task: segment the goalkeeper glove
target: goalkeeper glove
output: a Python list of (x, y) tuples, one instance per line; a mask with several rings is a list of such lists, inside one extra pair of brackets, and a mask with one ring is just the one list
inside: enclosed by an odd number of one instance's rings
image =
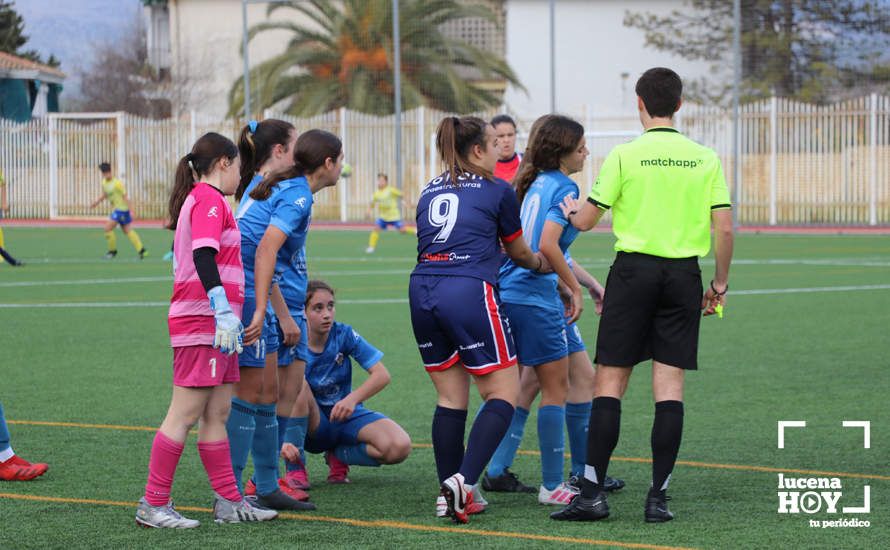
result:
[(239, 353), (243, 352), (242, 341), (243, 326), (240, 319), (234, 314), (228, 301), (224, 290), (222, 286), (216, 286), (207, 293), (210, 300), (210, 306), (214, 313), (215, 321), (215, 333), (213, 347), (226, 354)]

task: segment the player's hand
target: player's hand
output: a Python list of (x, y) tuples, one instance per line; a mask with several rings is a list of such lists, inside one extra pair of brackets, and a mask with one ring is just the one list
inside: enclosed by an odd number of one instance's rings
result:
[(299, 342), (301, 335), (300, 328), (291, 316), (287, 315), (286, 317), (279, 317), (278, 322), (284, 336), (284, 345), (289, 346), (293, 346)]
[(541, 265), (535, 272), (542, 273), (552, 273), (552, 268), (550, 264), (545, 255), (540, 252), (537, 252), (536, 255), (541, 261)]
[(568, 221), (574, 226), (571, 217), (580, 211), (582, 204), (579, 200), (574, 198), (570, 195), (567, 195), (564, 199), (560, 206), (561, 211)]
[(243, 352), (242, 341), (243, 326), (240, 319), (235, 315), (230, 306), (222, 286), (217, 286), (208, 291), (208, 296), (210, 300), (210, 306), (214, 313), (215, 321), (215, 331), (213, 347), (218, 348), (221, 352), (229, 355)]
[(252, 345), (258, 340), (261, 335), (265, 318), (265, 314), (264, 310), (256, 310), (252, 318), (249, 326), (244, 331), (244, 345)]
[(583, 298), (580, 286), (577, 288), (572, 290), (571, 302), (567, 308), (567, 325), (576, 322), (581, 315), (583, 308)]
[(281, 458), (282, 458), (288, 462), (295, 463), (300, 460), (300, 455), (299, 451), (297, 447), (291, 443), (286, 442), (282, 444), (280, 454)]
[(594, 278), (594, 282), (593, 287), (589, 288), (589, 293), (595, 304), (595, 311), (597, 315), (602, 315), (604, 297), (605, 291), (604, 287)]
[[(705, 317), (717, 313), (719, 308), (722, 318), (722, 309), (726, 304), (726, 298), (725, 294), (728, 289), (728, 285), (717, 285), (715, 282), (713, 285), (709, 285), (703, 297), (701, 308)], [(723, 294), (718, 294), (714, 291), (715, 286), (717, 291), (721, 292)]]
[(329, 417), (332, 422), (343, 422), (349, 419), (355, 410), (356, 404), (349, 395), (335, 404), (331, 410), (330, 417)]

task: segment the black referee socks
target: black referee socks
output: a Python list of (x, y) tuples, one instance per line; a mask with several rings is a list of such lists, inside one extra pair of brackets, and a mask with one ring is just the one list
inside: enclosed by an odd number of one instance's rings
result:
[(650, 490), (650, 496), (662, 495), (667, 488), (673, 468), (677, 458), (681, 441), (684, 415), (684, 408), (682, 401), (667, 400), (655, 403), (655, 415), (651, 435), (651, 445), (653, 461), (652, 476), (652, 486)]
[(611, 397), (598, 397), (593, 400), (588, 429), (586, 471), (591, 467), (595, 470), (595, 480), (588, 476), (587, 471), (582, 481), (582, 496), (589, 498), (595, 497), (602, 489), (602, 485), (605, 478), (610, 458), (619, 438), (621, 410), (621, 400)]

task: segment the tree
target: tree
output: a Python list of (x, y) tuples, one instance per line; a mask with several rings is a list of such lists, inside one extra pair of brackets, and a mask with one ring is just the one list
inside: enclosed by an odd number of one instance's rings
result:
[[(392, 11), (392, 0), (311, 0), (270, 5), (267, 14), (271, 15), (282, 8), (294, 10), (303, 16), (307, 23), (282, 20), (258, 24), (250, 29), (250, 38), (264, 31), (285, 30), (292, 34), (283, 53), (263, 62), (251, 70), (251, 82), (260, 82), (258, 107), (265, 108), (285, 100), (287, 112), (299, 116), (309, 116), (341, 107), (379, 115), (392, 113), (394, 109)], [(493, 22), (494, 14), (483, 6), (460, 3), (453, 0), (400, 0), (400, 33), (402, 73), (402, 104), (407, 110), (422, 105), (453, 112), (472, 112), (499, 104), (499, 95), (474, 82), (480, 80), (501, 79), (521, 87), (514, 73), (503, 59), (443, 33), (440, 28), (443, 23), (466, 17), (476, 17)], [(235, 82), (230, 91), (230, 114), (234, 115), (243, 109), (243, 76)]]
[[(847, 93), (873, 91), (890, 83), (890, 58), (886, 53), (890, 44), (890, 3), (880, 0), (741, 0), (742, 95), (749, 100), (776, 95), (814, 102), (827, 102)], [(683, 10), (675, 10), (666, 16), (626, 12), (623, 24), (645, 31), (646, 45), (661, 51), (672, 52), (686, 59), (712, 62), (712, 77), (690, 82), (687, 96), (698, 101), (726, 102), (732, 81), (733, 0), (691, 0)]]
[(24, 33), (24, 20), (15, 10), (13, 1), (0, 0), (0, 50), (11, 54), (54, 67), (60, 66), (60, 61), (52, 55), (44, 62), (37, 50), (24, 50), (20, 49), (27, 43), (28, 38)]

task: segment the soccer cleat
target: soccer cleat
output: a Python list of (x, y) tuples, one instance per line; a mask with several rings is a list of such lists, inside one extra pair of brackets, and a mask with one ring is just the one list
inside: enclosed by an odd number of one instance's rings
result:
[(351, 482), (347, 476), (349, 471), (349, 465), (338, 459), (333, 452), (327, 451), (325, 454), (325, 460), (329, 467), (329, 474), (327, 478), (327, 482), (333, 484), (347, 484)]
[(446, 515), (451, 518), (456, 523), (468, 523), (468, 516), (466, 508), (468, 501), (472, 498), (471, 493), (466, 490), (463, 477), (460, 473), (456, 473), (443, 481), (440, 487), (440, 494), (445, 499), (446, 505)]
[(375, 249), (376, 248), (371, 247), (367, 247), (369, 248), (366, 248), (365, 252), (368, 254), (374, 253)]
[(310, 489), (311, 485), (308, 479), (308, 474), (301, 460), (298, 459), (297, 463), (301, 468), (297, 470), (291, 470), (287, 472), (285, 480), (290, 487), (306, 491)]
[(111, 251), (111, 250), (104, 255), (104, 259), (109, 260), (115, 258), (117, 254), (116, 250)]
[[(485, 512), (487, 506), (487, 502), (484, 503), (476, 502), (472, 492), (470, 493), (470, 497), (466, 505), (466, 512), (468, 516)], [(447, 511), (447, 503), (444, 496), (440, 495), (437, 499), (436, 508), (436, 517), (440, 518), (448, 516)]]
[(236, 502), (230, 501), (215, 493), (213, 508), (214, 521), (219, 524), (224, 523), (254, 522), (259, 521), (266, 521), (275, 519), (279, 514), (274, 510), (253, 505), (246, 499)]
[[(614, 492), (622, 489), (625, 485), (624, 480), (619, 479), (606, 476), (603, 485), (602, 489), (607, 492)], [(574, 488), (577, 492), (581, 492), (581, 477), (576, 475), (572, 475), (567, 482), (568, 485)]]
[(243, 494), (247, 496), (251, 496), (256, 495), (256, 486), (252, 478), (248, 480), (248, 481), (244, 488)]
[(646, 500), (644, 517), (647, 523), (660, 523), (672, 520), (674, 517), (667, 507), (666, 501), (670, 499), (663, 490), (653, 496), (651, 492)]
[(301, 489), (294, 487), (290, 486), (286, 479), (282, 478), (279, 478), (278, 481), (279, 488), (286, 494), (291, 497), (299, 501), (309, 501), (310, 496), (307, 492)]
[(48, 465), (44, 463), (31, 463), (23, 459), (17, 455), (14, 455), (6, 461), (0, 463), (0, 480), (11, 481), (27, 481), (32, 480), (44, 474), (48, 469)]
[(138, 253), (139, 259), (141, 260), (145, 258), (148, 254), (148, 251), (143, 247)]
[(482, 488), (490, 492), (534, 493), (535, 489), (522, 483), (514, 473), (505, 468), (503, 473), (500, 476), (492, 477), (485, 473), (482, 480)]
[(316, 510), (314, 503), (297, 500), (289, 496), (280, 489), (274, 491), (266, 495), (257, 494), (251, 497), (251, 504), (255, 503), (261, 507), (276, 510), (303, 511)]
[(174, 256), (173, 251), (169, 251), (163, 256), (163, 260), (166, 261), (172, 261)]
[(473, 502), (484, 507), (485, 507), (489, 504), (482, 493), (478, 483), (473, 486), (472, 492)]
[(561, 510), (551, 513), (549, 518), (559, 521), (595, 521), (603, 519), (609, 516), (609, 509), (605, 492), (599, 492), (595, 497), (587, 498), (579, 494), (575, 495), (569, 504)]
[(538, 497), (539, 504), (546, 505), (568, 505), (574, 496), (580, 493), (564, 481), (552, 490), (548, 490), (542, 485), (539, 490)]
[(136, 524), (147, 528), (169, 528), (184, 529), (195, 528), (201, 525), (199, 521), (186, 518), (179, 514), (174, 508), (172, 500), (163, 506), (151, 506), (143, 497), (140, 498), (135, 517)]

